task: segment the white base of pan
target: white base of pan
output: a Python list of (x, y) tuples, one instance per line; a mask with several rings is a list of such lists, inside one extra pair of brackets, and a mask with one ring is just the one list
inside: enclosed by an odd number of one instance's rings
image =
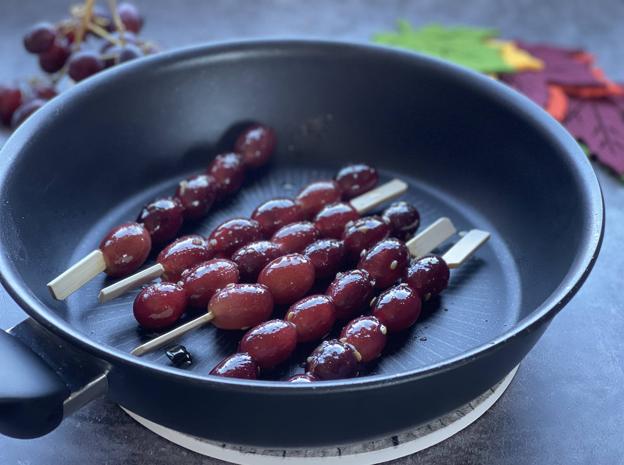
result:
[(500, 382), (477, 398), (454, 411), (427, 424), (419, 426), (412, 430), (394, 436), (346, 446), (303, 450), (293, 449), (257, 449), (246, 447), (232, 446), (210, 441), (178, 432), (155, 423), (124, 409), (133, 419), (158, 435), (180, 446), (200, 454), (236, 464), (247, 465), (273, 465), (282, 463), (288, 465), (330, 464), (351, 465), (372, 465), (407, 456), (435, 445), (458, 433), (483, 415), (503, 394), (516, 374), (517, 366)]

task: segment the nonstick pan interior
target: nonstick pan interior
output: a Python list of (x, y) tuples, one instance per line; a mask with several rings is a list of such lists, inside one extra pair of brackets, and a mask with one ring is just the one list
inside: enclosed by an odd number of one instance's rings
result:
[[(441, 299), (427, 304), (426, 315), (414, 330), (393, 341), (387, 355), (369, 370), (385, 376), (431, 367), (502, 336), (534, 313), (558, 288), (572, 267), (588, 264), (596, 227), (589, 210), (597, 206), (595, 192), (589, 193), (585, 161), (573, 161), (568, 149), (570, 142), (541, 111), (481, 77), (452, 73), (439, 62), (373, 48), (297, 42), (291, 43), (223, 46), (204, 53), (197, 50), (157, 57), (89, 80), (26, 124), (5, 147), (5, 154), (20, 154), (2, 183), (3, 214), (0, 240), (6, 245), (6, 258), (18, 278), (20, 291), (39, 306), (37, 316), (60, 325), (65, 321), (84, 337), (126, 352), (149, 336), (138, 330), (131, 313), (132, 294), (100, 306), (96, 302), (97, 293), (104, 284), (103, 277), (95, 280), (64, 303), (51, 300), (44, 283), (95, 247), (111, 226), (135, 217), (141, 205), (161, 193), (171, 192), (181, 176), (205, 167), (213, 155), (231, 143), (232, 127), (248, 120), (260, 120), (275, 127), (280, 140), (274, 165), (250, 181), (234, 199), (190, 230), (205, 233), (227, 217), (248, 215), (257, 204), (276, 195), (293, 195), (305, 182), (330, 176), (343, 164), (359, 160), (378, 166), (385, 179), (396, 176), (411, 184), (406, 199), (419, 206), (424, 226), (444, 214), (463, 229), (474, 227), (491, 231), (492, 239), (468, 265), (454, 272), (451, 286)], [(183, 340), (196, 358), (190, 370), (203, 375), (222, 357), (234, 351), (239, 334), (221, 332), (209, 327), (192, 333)], [(147, 359), (166, 363), (161, 351)], [(294, 363), (284, 371), (301, 369)]]

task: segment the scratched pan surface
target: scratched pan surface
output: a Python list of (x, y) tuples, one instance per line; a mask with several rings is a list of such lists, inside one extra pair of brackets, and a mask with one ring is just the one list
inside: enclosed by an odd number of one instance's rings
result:
[[(27, 311), (54, 332), (109, 365), (109, 396), (142, 416), (184, 432), (233, 443), (268, 446), (305, 446), (355, 441), (404, 429), (442, 414), (479, 395), (502, 378), (525, 356), (551, 320), (583, 282), (596, 256), (601, 238), (603, 215), (599, 188), (590, 166), (575, 143), (560, 126), (529, 101), (489, 79), (440, 62), (415, 55), (366, 46), (297, 41), (291, 42), (258, 42), (197, 48), (163, 55), (105, 73), (75, 87), (32, 118), (4, 147), (1, 167), (0, 266), (4, 283)], [(97, 293), (107, 282), (100, 276), (65, 302), (51, 300), (44, 283), (96, 247), (103, 234), (112, 226), (135, 217), (141, 205), (158, 195), (170, 191), (182, 176), (204, 168), (216, 153), (231, 146), (234, 130), (247, 120), (260, 120), (275, 127), (280, 140), (273, 165), (249, 179), (242, 191), (187, 232), (207, 232), (226, 218), (248, 215), (258, 203), (278, 195), (291, 196), (308, 181), (332, 176), (341, 165), (358, 160), (378, 166), (385, 180), (398, 176), (410, 185), (405, 197), (420, 209), (424, 226), (445, 214), (461, 229), (478, 228), (492, 232), (492, 238), (467, 265), (453, 272), (451, 285), (440, 299), (427, 304), (424, 316), (412, 331), (392, 340), (382, 360), (366, 368), (371, 376), (307, 386), (220, 379), (206, 375), (215, 362), (234, 351), (240, 335), (204, 328), (183, 338), (196, 362), (186, 369), (171, 368), (162, 351), (139, 360), (126, 353), (150, 336), (138, 329), (130, 311), (134, 293), (98, 306)], [(304, 347), (292, 364), (270, 376), (277, 379), (302, 370), (299, 364), (311, 347)], [(305, 412), (305, 420), (291, 426), (293, 412)], [(340, 422), (326, 421), (342, 411)]]

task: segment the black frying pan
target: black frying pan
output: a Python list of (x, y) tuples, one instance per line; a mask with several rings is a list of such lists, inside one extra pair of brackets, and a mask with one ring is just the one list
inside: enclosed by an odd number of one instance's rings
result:
[[(32, 318), (11, 331), (16, 337), (1, 333), (0, 427), (3, 433), (26, 438), (46, 433), (66, 414), (100, 393), (148, 419), (183, 432), (235, 444), (288, 447), (339, 444), (399, 431), (440, 415), (481, 394), (518, 364), (586, 278), (596, 257), (602, 237), (603, 207), (599, 185), (586, 158), (567, 132), (530, 101), (488, 78), (423, 56), (368, 46), (306, 41), (270, 41), (201, 47), (165, 54), (103, 73), (60, 96), (18, 130), (4, 147), (0, 157), (0, 269), (4, 285)], [(276, 128), (280, 141), (274, 165), (250, 180), (240, 194), (191, 230), (204, 233), (229, 216), (248, 215), (256, 204), (275, 195), (291, 195), (306, 182), (330, 176), (347, 161), (365, 161), (378, 167), (386, 179), (396, 175), (410, 184), (406, 198), (420, 207), (424, 225), (445, 214), (460, 227), (490, 230), (492, 238), (470, 263), (453, 273), (451, 286), (440, 299), (427, 304), (426, 315), (414, 330), (393, 341), (384, 357), (359, 379), (301, 385), (216, 378), (206, 375), (218, 360), (234, 351), (240, 335), (207, 327), (185, 336), (182, 342), (195, 354), (195, 364), (189, 369), (172, 368), (162, 351), (138, 360), (127, 352), (150, 336), (138, 330), (131, 313), (132, 295), (98, 306), (96, 292), (106, 283), (102, 276), (62, 303), (49, 296), (45, 283), (92, 249), (111, 226), (134, 218), (140, 206), (160, 193), (169, 192), (183, 175), (205, 167), (216, 151), (231, 146), (231, 129), (248, 120), (260, 120)], [(274, 376), (299, 372), (304, 349), (297, 360)], [(48, 364), (43, 364), (17, 340), (32, 347)]]

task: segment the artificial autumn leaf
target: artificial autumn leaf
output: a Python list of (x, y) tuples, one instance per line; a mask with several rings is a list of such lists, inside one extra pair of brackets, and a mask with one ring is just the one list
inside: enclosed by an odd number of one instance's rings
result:
[(566, 118), (568, 110), (568, 98), (564, 90), (560, 86), (552, 85), (548, 85), (548, 100), (545, 108), (548, 113), (559, 122), (562, 122)]
[(565, 90), (569, 95), (584, 98), (598, 98), (619, 95), (624, 95), (624, 88), (621, 86), (608, 79), (604, 73), (600, 68), (595, 67), (590, 70), (594, 76), (603, 85), (599, 86), (585, 86), (571, 85), (563, 86)]
[(624, 118), (619, 107), (611, 99), (583, 99), (570, 97), (568, 115), (564, 124), (573, 136), (586, 144), (590, 152), (596, 156), (601, 162), (615, 170), (620, 175), (624, 174)]
[(504, 61), (508, 64), (516, 71), (538, 71), (544, 68), (544, 63), (540, 60), (534, 57), (526, 51), (520, 48), (513, 41), (490, 40), (489, 44), (499, 49), (499, 50)]
[(500, 75), (500, 80), (526, 96), (542, 107), (545, 108), (548, 101), (548, 85), (544, 72), (538, 71), (529, 71), (527, 72), (521, 72), (513, 74), (504, 74)]
[(491, 29), (464, 27), (445, 27), (438, 25), (429, 25), (415, 30), (407, 21), (398, 21), (397, 32), (392, 32), (377, 34), (373, 39), (376, 43), (398, 47), (435, 56), (475, 70), (488, 73), (509, 72), (514, 71), (513, 67), (504, 61), (499, 50), (486, 42), (496, 35), (496, 31)]

